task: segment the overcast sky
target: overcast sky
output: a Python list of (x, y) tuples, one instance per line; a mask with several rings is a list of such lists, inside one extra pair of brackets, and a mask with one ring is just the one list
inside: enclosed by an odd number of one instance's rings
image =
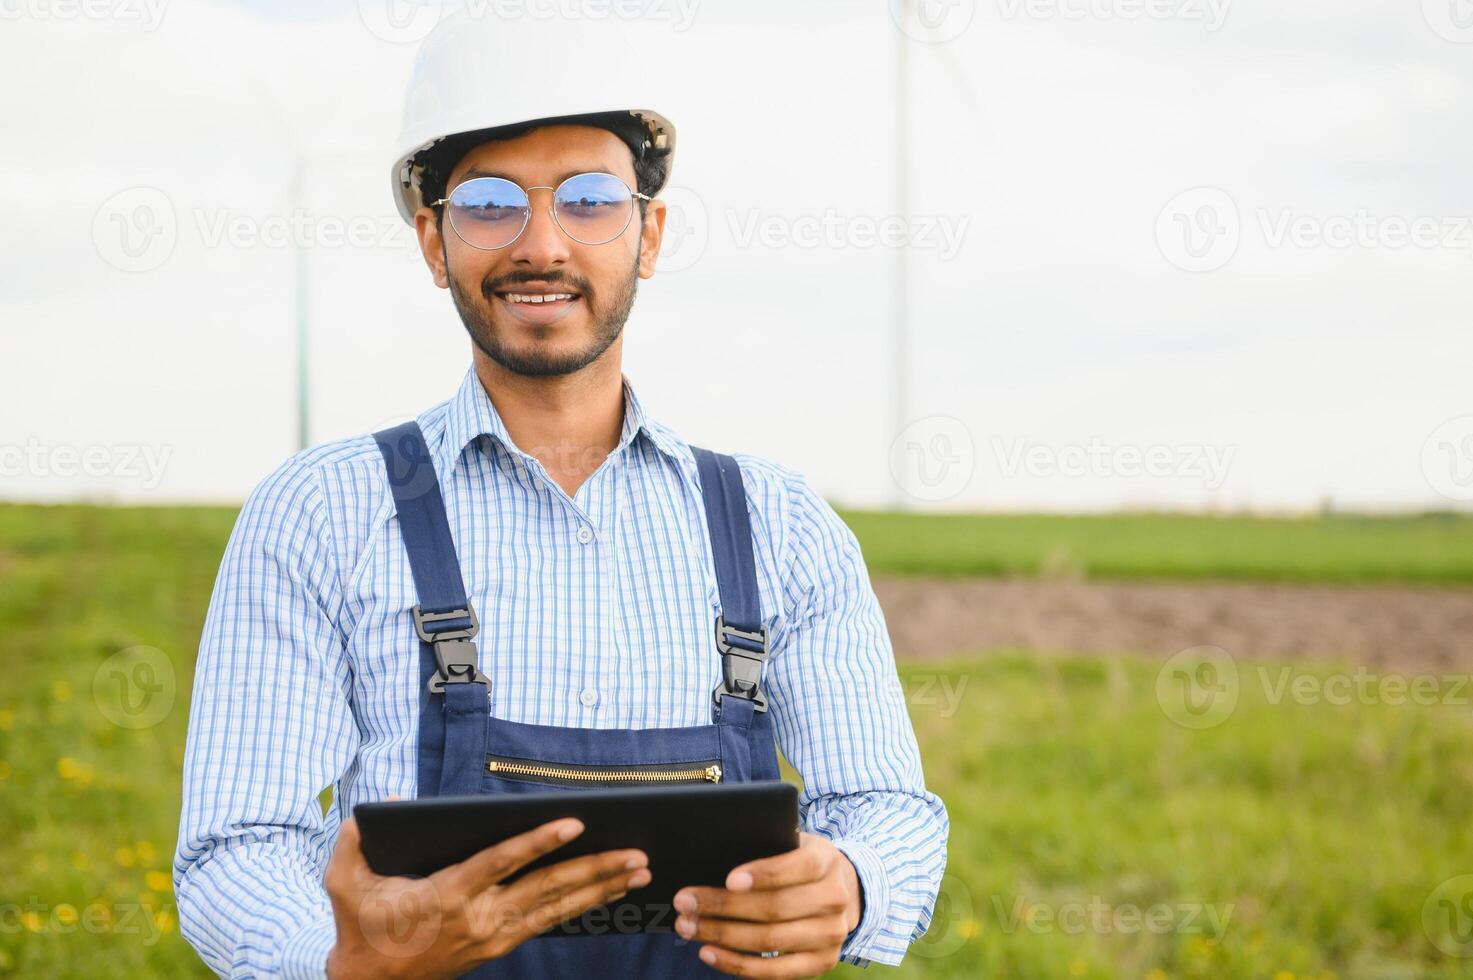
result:
[[(1473, 11), (1465, 0), (926, 0), (924, 21), (900, 15), (882, 0), (622, 0), (672, 34), (669, 111), (681, 133), (670, 193), (673, 227), (660, 274), (642, 284), (626, 337), (625, 369), (651, 412), (694, 443), (769, 456), (802, 471), (833, 501), (950, 509), (1263, 508), (1467, 506), (1473, 498), (1473, 189)], [(445, 292), (433, 288), (389, 195), (387, 179), (417, 36), (452, 3), (179, 0), (0, 0), (0, 366), (0, 496), (16, 500), (235, 501), (296, 448), (294, 239), (302, 240), (310, 277), (312, 442), (368, 431), (450, 397), (469, 363), (469, 343)], [(897, 197), (896, 61), (905, 42), (911, 66), (908, 214)], [(907, 397), (896, 404), (896, 284), (901, 250), (909, 270)], [(300, 213), (291, 198), (293, 143), (308, 163)], [(520, 8), (480, 0), (471, 13), (489, 19)], [(556, 0), (565, 12), (595, 10), (599, 0)], [(577, 71), (573, 56), (547, 70)]]

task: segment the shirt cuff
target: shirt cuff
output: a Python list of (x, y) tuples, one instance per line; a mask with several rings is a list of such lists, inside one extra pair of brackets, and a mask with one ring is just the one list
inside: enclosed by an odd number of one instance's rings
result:
[(860, 884), (862, 909), (860, 921), (841, 946), (840, 961), (859, 966), (867, 966), (871, 960), (887, 961), (885, 957), (871, 954), (876, 940), (881, 934), (887, 917), (890, 901), (888, 876), (876, 850), (869, 844), (858, 840), (835, 839), (830, 842), (846, 856), (854, 867)]
[(284, 980), (325, 980), (327, 958), (336, 941), (336, 926), (329, 912), (325, 918), (310, 920), (295, 933), (287, 938), (281, 947), (278, 965), (279, 975)]

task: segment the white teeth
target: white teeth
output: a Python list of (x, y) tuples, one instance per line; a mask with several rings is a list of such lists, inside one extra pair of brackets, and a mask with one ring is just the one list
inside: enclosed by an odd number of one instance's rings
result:
[(572, 294), (523, 294), (507, 293), (507, 299), (514, 303), (532, 303), (536, 304), (560, 300), (569, 300), (574, 298)]

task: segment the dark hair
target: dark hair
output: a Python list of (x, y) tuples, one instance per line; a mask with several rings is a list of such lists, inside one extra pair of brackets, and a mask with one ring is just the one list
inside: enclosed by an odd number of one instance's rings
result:
[[(451, 136), (422, 151), (414, 159), (411, 165), (418, 168), (421, 199), (425, 204), (445, 197), (450, 174), (469, 151), (486, 142), (516, 138), (542, 126), (556, 124), (574, 124), (595, 126), (616, 133), (629, 147), (633, 156), (637, 191), (652, 197), (667, 179), (671, 164), (670, 150), (653, 148), (644, 121), (628, 112), (601, 112), (541, 119)], [(640, 216), (644, 216), (647, 202), (637, 198)], [(440, 220), (444, 210), (436, 208), (436, 221)]]

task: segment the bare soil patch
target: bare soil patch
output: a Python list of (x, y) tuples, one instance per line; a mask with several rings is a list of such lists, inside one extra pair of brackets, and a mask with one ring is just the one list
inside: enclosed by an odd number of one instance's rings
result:
[(874, 579), (898, 657), (933, 658), (1006, 649), (1064, 652), (1137, 653), (1168, 656), (1191, 646), (1214, 645), (1246, 659), (1304, 659), (1346, 661), (1384, 669), (1473, 670), (1473, 589), (1390, 586), (1350, 586), (1246, 583), (1098, 582), (1021, 579), (971, 579), (881, 576)]

